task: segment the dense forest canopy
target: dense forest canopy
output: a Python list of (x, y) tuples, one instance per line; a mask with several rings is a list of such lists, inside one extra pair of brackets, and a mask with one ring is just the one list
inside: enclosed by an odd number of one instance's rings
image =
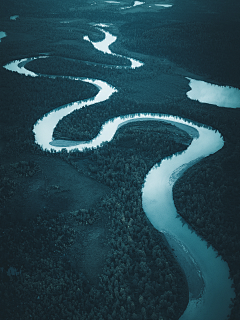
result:
[[(239, 37), (239, 2), (176, 0), (171, 8), (147, 11), (148, 6), (159, 1), (148, 1), (137, 11), (121, 11), (102, 0), (91, 6), (91, 1), (26, 0), (22, 2), (11, 0), (0, 3), (0, 30), (8, 34), (0, 42), (0, 98), (1, 104), (0, 131), (0, 220), (0, 292), (0, 318), (8, 319), (178, 319), (184, 311), (189, 299), (186, 279), (163, 235), (155, 230), (146, 217), (141, 205), (141, 189), (146, 175), (153, 165), (168, 156), (186, 149), (192, 139), (187, 133), (169, 124), (145, 122), (124, 126), (118, 130), (112, 142), (97, 149), (84, 152), (45, 153), (34, 141), (33, 126), (47, 112), (65, 104), (95, 96), (97, 88), (81, 81), (74, 82), (66, 79), (41, 77), (31, 78), (8, 71), (1, 66), (13, 60), (48, 53), (49, 58), (30, 62), (26, 67), (41, 74), (68, 75), (101, 79), (114, 85), (118, 90), (109, 100), (75, 112), (60, 121), (54, 131), (54, 139), (91, 140), (98, 132), (104, 122), (114, 117), (132, 113), (147, 112), (177, 115), (219, 130), (225, 141), (223, 149), (191, 167), (174, 185), (173, 194), (177, 211), (202, 238), (212, 245), (228, 264), (236, 295), (231, 311), (230, 320), (240, 319), (240, 224), (239, 211), (240, 175), (239, 164), (240, 148), (239, 109), (226, 109), (189, 100), (185, 94), (189, 89), (187, 76), (223, 85), (232, 85), (240, 89)], [(119, 38), (111, 47), (111, 51), (139, 59), (146, 64), (137, 70), (117, 69), (117, 65), (130, 66), (126, 60), (97, 52), (83, 37), (87, 34), (92, 41), (101, 41), (104, 35), (92, 25), (98, 22), (110, 23), (109, 30)], [(8, 17), (18, 14), (18, 19), (11, 21)], [(132, 1), (125, 1), (124, 5), (132, 5)]]

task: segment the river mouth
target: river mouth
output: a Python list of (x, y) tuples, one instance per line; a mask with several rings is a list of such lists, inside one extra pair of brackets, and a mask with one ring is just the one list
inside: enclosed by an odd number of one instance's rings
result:
[[(55, 146), (53, 141), (52, 143), (51, 140), (48, 140), (48, 144), (46, 147), (41, 141), (41, 137), (44, 135), (35, 129), (41, 127), (41, 123), (42, 123), (47, 120), (49, 116), (53, 114), (55, 115), (58, 113), (54, 111), (54, 113), (52, 112), (47, 115), (36, 124), (34, 130), (36, 141), (44, 150), (49, 150), (49, 151), (53, 149), (57, 151), (59, 151), (63, 149), (67, 149), (68, 151), (76, 149), (76, 147), (80, 148), (79, 150), (83, 150), (86, 146), (86, 142), (85, 144), (81, 144), (81, 147), (80, 147), (79, 146), (79, 142), (76, 146), (76, 144), (72, 144), (68, 149), (65, 145), (61, 145), (62, 141), (58, 142), (60, 146)], [(199, 129), (200, 128), (194, 125), (191, 125), (183, 119), (177, 119), (173, 117), (165, 115), (163, 116), (159, 115), (151, 116), (153, 115), (142, 114), (142, 116), (132, 115), (125, 119), (122, 119), (126, 122), (132, 121), (136, 121), (139, 119), (147, 119), (151, 118), (155, 120), (157, 119), (162, 120), (166, 119), (167, 120), (172, 121), (172, 123), (176, 122), (181, 124), (184, 126), (189, 126), (196, 130), (194, 131), (193, 129), (193, 134), (196, 141), (199, 137), (197, 133)], [(110, 121), (109, 124), (105, 124), (106, 131), (103, 127), (103, 129), (102, 138), (97, 137), (96, 140), (97, 140), (97, 144), (92, 146), (96, 147), (102, 144), (100, 143), (107, 141), (111, 141), (111, 140), (114, 135), (114, 129), (116, 133), (116, 129), (123, 123), (118, 117), (118, 119), (114, 119), (114, 121)], [(195, 290), (197, 291), (192, 290), (192, 294), (191, 298), (192, 302), (196, 298), (202, 297), (201, 292), (203, 291), (202, 288), (202, 284), (198, 285), (198, 289)], [(52, 137), (52, 133), (54, 128), (56, 124), (63, 115), (61, 114), (59, 118), (57, 115), (57, 121), (54, 120), (54, 123), (49, 124), (49, 126), (44, 124), (44, 130), (50, 127), (50, 130), (47, 136), (48, 139), (48, 136)], [(96, 81), (98, 80), (93, 79), (89, 80), (94, 84), (95, 84), (99, 87), (104, 88), (102, 87), (106, 84), (101, 83), (101, 84)], [(64, 115), (68, 114), (70, 111), (66, 109), (71, 106), (67, 106), (69, 107), (57, 109), (61, 112), (62, 112), (64, 108)], [(108, 99), (108, 97), (115, 92), (114, 89), (109, 86), (111, 92), (112, 93), (108, 96), (104, 96), (104, 99)], [(167, 230), (161, 228), (160, 232), (161, 231), (169, 233), (169, 230), (173, 230), (171, 225), (171, 229)], [(212, 132), (212, 130), (210, 129), (206, 129), (205, 133), (205, 135), (207, 131)], [(195, 313), (200, 311), (195, 306), (195, 308)], [(112, 124), (115, 120), (115, 128), (113, 128)], [(184, 314), (182, 319), (191, 319), (189, 318), (185, 318)], [(107, 138), (105, 138), (105, 132), (107, 137), (108, 136), (107, 140), (103, 140)], [(197, 160), (201, 155), (197, 154)], [(216, 137), (220, 138), (218, 132)], [(148, 215), (149, 220), (151, 221), (150, 215)], [(205, 278), (209, 275), (205, 274)], [(194, 319), (198, 319), (194, 315)], [(156, 228), (156, 224), (153, 223), (153, 224)], [(40, 137), (40, 141), (39, 142), (38, 137)], [(206, 311), (204, 311), (205, 316), (206, 315)], [(206, 134), (205, 138), (208, 138)], [(21, 63), (20, 61), (20, 66), (22, 66)], [(208, 156), (204, 154), (203, 156)], [(173, 218), (176, 220), (176, 217)], [(84, 79), (80, 79), (78, 80), (82, 80)], [(208, 285), (207, 280), (206, 283)], [(232, 296), (231, 294), (230, 292), (230, 296)], [(173, 169), (176, 170), (177, 168)], [(87, 81), (86, 78), (85, 81)], [(96, 103), (96, 101), (93, 102)], [(222, 141), (221, 138), (220, 141)], [(205, 243), (204, 246), (206, 246)], [(18, 66), (19, 68), (19, 63)], [(52, 148), (55, 147), (57, 148)], [(214, 151), (215, 152), (218, 150)], [(194, 160), (189, 160), (192, 161)], [(189, 162), (184, 162), (187, 163)], [(162, 163), (160, 166), (161, 167)], [(144, 199), (143, 202), (145, 201)], [(226, 271), (225, 269), (224, 272)]]

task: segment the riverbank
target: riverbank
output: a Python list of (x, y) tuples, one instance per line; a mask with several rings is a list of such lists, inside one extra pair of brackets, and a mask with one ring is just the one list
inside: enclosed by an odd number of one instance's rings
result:
[[(69, 282), (77, 284), (86, 305), (88, 301), (89, 293), (95, 297), (98, 291), (102, 292), (102, 286), (111, 267), (112, 261), (116, 261), (116, 267), (125, 265), (121, 248), (112, 249), (112, 243), (118, 240), (118, 231), (114, 231), (113, 226), (117, 227), (119, 219), (117, 213), (127, 202), (122, 202), (116, 187), (112, 187), (111, 195), (107, 192), (103, 198), (104, 202), (98, 197), (104, 194), (104, 189), (109, 190), (108, 188), (93, 179), (95, 174), (93, 168), (95, 161), (87, 157), (82, 159), (71, 158), (71, 166), (54, 155), (47, 157), (34, 155), (29, 155), (29, 162), (35, 160), (37, 171), (28, 177), (26, 175), (28, 168), (21, 170), (22, 176), (16, 181), (21, 185), (25, 186), (23, 192), (25, 196), (21, 199), (19, 189), (15, 190), (11, 197), (6, 203), (6, 210), (4, 220), (5, 231), (4, 236), (9, 238), (6, 252), (16, 252), (15, 257), (6, 257), (9, 262), (21, 271), (21, 278), (13, 277), (7, 290), (4, 286), (9, 298), (7, 303), (16, 302), (15, 293), (20, 292), (25, 301), (17, 311), (13, 305), (7, 310), (12, 310), (16, 314), (25, 310), (31, 310), (31, 314), (35, 313), (34, 302), (36, 298), (41, 308), (49, 305), (44, 296), (52, 295), (52, 291), (44, 291), (44, 286), (54, 287), (60, 284), (61, 278), (61, 286), (65, 290), (65, 298), (70, 306), (76, 298), (69, 288)], [(174, 276), (174, 281), (181, 296), (182, 301), (178, 308), (182, 311), (187, 302), (182, 293), (187, 291), (186, 282), (171, 253), (164, 245), (160, 235), (154, 233), (150, 227), (148, 237), (151, 246), (161, 245), (161, 255), (168, 256), (168, 264), (161, 272), (162, 282), (166, 270)], [(132, 212), (125, 223), (121, 217), (122, 229), (130, 231), (130, 244), (134, 241), (131, 247), (137, 246), (139, 254), (143, 249), (143, 244), (135, 238), (131, 224), (134, 220), (141, 233), (145, 234), (148, 227), (143, 212), (140, 221)], [(164, 141), (171, 137), (170, 141), (175, 138), (179, 141), (181, 131), (173, 126), (161, 124), (157, 125), (151, 123), (148, 131), (162, 132), (162, 137)], [(123, 147), (121, 154), (126, 154), (126, 147), (132, 155), (132, 145), (130, 140), (122, 140), (126, 135), (126, 128), (122, 127), (120, 131), (121, 139), (115, 138)], [(56, 308), (60, 301), (62, 293), (55, 290), (57, 294), (55, 299), (56, 305), (49, 297), (49, 301), (56, 312), (65, 317), (65, 307), (61, 312)], [(135, 312), (139, 312), (138, 302), (139, 296), (132, 295), (132, 290), (126, 289), (131, 296), (136, 306)], [(148, 264), (153, 262), (153, 257), (149, 256), (147, 264), (151, 271), (159, 274), (159, 270)], [(139, 124), (133, 128), (134, 132), (145, 132), (146, 128)], [(131, 266), (138, 265), (139, 256), (134, 254), (131, 261)], [(124, 281), (120, 286), (132, 285), (133, 277), (130, 272), (131, 278)], [(10, 224), (13, 218), (9, 215), (12, 211), (19, 214), (13, 219), (19, 224)], [(15, 181), (15, 171), (10, 172), (8, 178)], [(93, 224), (88, 220), (97, 214), (97, 219)], [(45, 276), (46, 280), (38, 280), (39, 273)], [(112, 225), (113, 213), (116, 215), (117, 221)], [(109, 261), (110, 253), (116, 255), (114, 259)], [(86, 210), (86, 219), (82, 215), (82, 208)], [(22, 213), (16, 208), (20, 206), (25, 208)], [(34, 230), (28, 235), (28, 227)], [(118, 157), (111, 151), (113, 159)], [(27, 268), (25, 258), (27, 258), (29, 264)], [(21, 242), (24, 235), (25, 245)], [(84, 176), (76, 172), (85, 172)], [(41, 199), (41, 203), (36, 203), (37, 199)], [(170, 128), (166, 135), (165, 128)], [(99, 298), (98, 303), (105, 303)], [(181, 275), (178, 280), (175, 274)], [(115, 179), (111, 179), (112, 183), (116, 183)], [(26, 221), (26, 213), (30, 216)], [(51, 273), (51, 265), (55, 271)], [(125, 272), (121, 272), (122, 276), (126, 276)], [(31, 291), (31, 297), (26, 293)], [(103, 168), (99, 162), (99, 169)], [(4, 173), (8, 172), (4, 166)], [(21, 252), (21, 266), (19, 258)], [(40, 310), (41, 318), (44, 314)], [(27, 154), (22, 157), (26, 160)], [(39, 211), (34, 210), (39, 206)], [(11, 204), (17, 205), (11, 208)], [(22, 297), (18, 303), (22, 303)], [(19, 239), (16, 244), (15, 238)], [(8, 162), (12, 163), (10, 157)], [(126, 161), (122, 160), (124, 166)], [(90, 175), (90, 179), (85, 176)], [(19, 196), (19, 201), (15, 200)], [(162, 256), (160, 261), (164, 261)], [(148, 298), (144, 294), (144, 299)], [(138, 200), (138, 196), (134, 200)]]
[[(145, 104), (145, 108), (142, 104), (138, 111), (146, 111), (147, 107), (148, 109), (154, 112), (159, 112), (168, 113), (171, 109), (175, 115), (180, 114), (185, 117), (189, 119), (195, 118), (194, 120), (210, 125), (215, 128), (220, 128), (221, 133), (223, 133), (227, 140), (226, 147), (229, 152), (230, 156), (226, 154), (220, 153), (224, 155), (223, 159), (228, 159), (233, 168), (237, 167), (237, 163), (236, 159), (238, 154), (237, 148), (236, 146), (236, 150), (229, 148), (229, 145), (234, 145), (236, 138), (234, 140), (234, 136), (237, 137), (238, 127), (238, 122), (237, 120), (239, 115), (236, 110), (235, 112), (229, 111), (220, 111), (216, 108), (212, 106), (210, 108), (208, 105), (206, 110), (206, 105), (201, 105), (200, 103), (190, 102), (187, 101), (187, 97), (185, 100), (184, 98), (186, 91), (184, 86), (188, 87), (186, 79), (181, 80), (181, 85), (178, 90), (175, 96), (174, 93), (174, 89), (172, 89), (172, 83), (176, 83), (180, 80), (179, 76), (172, 74), (171, 76), (167, 75), (167, 76), (163, 75), (159, 76), (162, 78), (162, 82), (158, 82), (162, 85), (164, 83), (165, 88), (170, 91), (165, 91), (165, 97), (161, 90), (162, 88), (161, 86), (151, 87), (151, 84), (154, 82), (154, 79), (151, 80), (152, 82), (149, 81), (145, 89), (147, 89), (147, 95), (144, 94), (144, 80), (141, 80), (142, 86), (141, 88), (139, 87), (138, 91), (133, 92), (132, 97), (128, 104), (124, 102), (120, 103), (127, 106), (130, 111), (134, 104), (134, 112), (136, 109), (133, 101), (134, 99), (134, 94), (138, 95), (137, 103), (138, 101), (138, 104), (142, 97)], [(27, 125), (23, 118), (21, 120), (23, 124), (22, 128), (16, 126), (17, 131), (15, 135), (9, 131), (10, 134), (7, 141), (6, 136), (2, 139), (3, 143), (3, 155), (7, 163), (6, 156), (9, 152), (13, 152), (13, 156), (18, 160), (19, 154), (19, 150), (18, 153), (14, 153), (15, 152), (13, 147), (11, 148), (18, 139), (20, 144), (25, 140), (29, 133), (31, 134), (31, 127), (35, 120), (39, 119), (37, 117), (33, 122), (29, 121)], [(232, 249), (231, 253), (228, 257), (229, 261), (233, 261), (232, 266), (233, 273), (231, 274), (238, 280), (238, 269), (236, 272), (234, 265), (239, 263), (235, 263), (237, 260), (236, 253), (233, 251), (238, 247), (237, 236), (236, 239), (227, 233), (226, 234), (227, 239), (231, 239), (231, 244), (229, 242), (228, 244)], [(21, 92), (18, 96), (18, 100), (16, 103), (20, 104), (20, 110), (26, 110), (27, 104), (28, 106), (28, 101), (32, 101), (32, 105), (37, 105), (35, 104), (36, 98), (36, 91), (33, 84), (30, 90), (31, 81), (27, 79), (28, 85), (28, 89), (33, 92), (28, 98), (24, 100), (24, 96), (21, 96)], [(208, 233), (207, 227), (208, 223), (204, 223), (202, 218), (198, 223), (195, 219), (196, 212), (193, 215), (194, 219), (189, 222), (198, 226), (200, 222), (200, 225), (205, 225), (205, 237), (208, 234), (212, 234), (212, 230)], [(208, 170), (207, 176), (205, 179), (209, 186), (211, 182), (211, 178), (215, 171), (216, 167), (212, 162), (211, 165), (212, 171)], [(231, 188), (231, 185), (237, 185), (236, 179), (236, 175), (232, 176), (228, 178), (228, 184), (227, 186)], [(218, 226), (226, 225), (227, 217), (228, 217), (227, 212), (221, 216), (221, 220), (218, 224)], [(15, 51), (16, 56), (19, 48), (13, 46), (13, 44), (8, 46), (7, 45), (7, 49), (4, 54), (8, 52), (12, 54), (11, 49)], [(89, 171), (90, 174), (96, 174), (95, 167), (96, 165), (95, 160), (90, 163), (86, 164), (91, 165)], [(222, 168), (222, 177), (228, 177), (227, 163), (223, 164), (221, 168)], [(169, 299), (173, 299), (169, 296), (162, 296), (160, 301), (163, 306), (162, 307), (164, 310), (164, 305)], [(28, 134), (24, 135), (24, 139), (20, 139), (20, 133), (24, 130), (24, 123), (28, 130)], [(127, 83), (134, 83), (136, 90), (137, 88), (137, 83), (133, 77), (131, 81), (132, 74), (126, 82)], [(112, 183), (114, 185), (116, 178), (112, 177), (112, 172), (110, 169), (109, 180), (105, 179), (106, 183), (110, 183), (110, 177), (113, 178)], [(222, 193), (223, 191), (219, 185), (216, 191), (221, 192), (222, 198), (222, 199), (226, 199), (226, 194)], [(151, 102), (160, 104), (157, 106), (149, 105), (147, 104), (148, 96), (151, 100)], [(74, 300), (74, 296), (68, 292), (68, 296), (67, 301)], [(221, 242), (222, 236), (218, 235), (219, 242), (215, 244), (220, 247), (222, 246)], [(102, 158), (102, 163), (108, 159), (109, 155), (105, 154)], [(9, 84), (12, 83), (17, 82), (17, 80), (11, 80), (15, 77), (11, 75)], [(12, 106), (12, 102), (13, 98), (11, 100), (7, 101), (6, 106)], [(21, 112), (19, 112), (14, 109), (14, 113), (13, 111), (11, 115), (16, 114), (21, 115)], [(231, 206), (231, 212), (235, 212), (237, 206)], [(214, 156), (213, 159), (217, 159), (217, 164), (222, 163), (220, 159)], [(31, 281), (26, 281), (29, 285), (29, 291), (31, 291)], [(34, 50), (31, 48), (32, 51), (39, 52), (36, 44)], [(211, 223), (211, 228), (213, 228), (218, 219), (213, 223)], [(54, 98), (50, 98), (53, 100), (59, 97), (59, 92)], [(26, 47), (25, 54), (27, 54), (27, 51), (31, 46)], [(21, 152), (22, 156), (25, 152), (23, 147)], [(124, 236), (119, 233), (118, 234), (119, 239)], [(55, 92), (56, 88), (52, 87), (52, 92)], [(122, 82), (125, 82), (124, 75), (121, 76), (123, 77)], [(33, 302), (30, 300), (32, 299), (28, 300), (29, 305)], [(2, 101), (7, 98), (3, 95)], [(75, 161), (72, 157), (72, 163), (76, 162), (76, 158)], [(115, 106), (115, 104), (112, 104), (112, 110)], [(194, 198), (191, 198), (195, 206)], [(234, 216), (233, 217), (233, 221), (237, 221)], [(173, 270), (171, 270), (170, 274), (174, 274)], [(68, 275), (69, 278), (69, 273), (66, 272), (64, 275)], [(149, 234), (145, 237), (150, 239)], [(64, 310), (64, 317), (67, 316)], [(132, 155), (137, 156), (137, 152)], [(20, 230), (17, 234), (19, 238)], [(201, 213), (199, 210), (200, 218), (201, 218)], [(5, 75), (1, 79), (5, 79)], [(50, 105), (46, 106), (50, 109)], [(234, 192), (232, 196), (234, 200)], [(160, 249), (164, 251), (164, 247)], [(115, 259), (119, 259), (119, 257), (115, 257)], [(43, 301), (40, 305), (44, 305)], [(18, 20), (13, 23), (18, 23)], [(26, 90), (23, 90), (25, 95)], [(104, 174), (107, 175), (107, 170)], [(231, 233), (233, 229), (235, 231), (236, 230), (231, 228)], [(219, 197), (212, 197), (217, 199)], [(168, 283), (170, 278), (168, 276)], [(44, 98), (48, 101), (47, 97)], [(47, 227), (52, 228), (50, 225)], [(175, 81), (171, 81), (172, 78)], [(41, 92), (40, 88), (38, 92)], [(160, 97), (163, 98), (160, 101)], [(139, 164), (135, 164), (138, 166), (139, 168)], [(202, 192), (200, 187), (199, 189), (200, 191)], [(235, 200), (232, 202), (235, 204)], [(112, 204), (115, 204), (114, 200)], [(217, 205), (215, 203), (213, 207)], [(108, 208), (104, 210), (108, 211)], [(207, 215), (205, 221), (207, 221)], [(24, 236), (26, 234), (24, 230)], [(141, 254), (138, 251), (137, 254)], [(104, 279), (103, 277), (103, 281), (107, 281)], [(185, 304), (181, 302), (183, 306)], [(3, 39), (2, 42), (6, 40)], [(23, 53), (24, 50), (21, 49)], [(112, 77), (114, 78), (114, 73)], [(144, 78), (144, 73), (142, 77)], [(148, 78), (150, 79), (150, 74)], [(99, 177), (102, 179), (104, 177)], [(206, 190), (208, 190), (206, 185)], [(166, 276), (164, 274), (163, 278)], [(60, 315), (62, 313), (59, 311)], [(11, 192), (11, 188), (8, 186), (10, 189)], [(234, 243), (234, 246), (231, 245)], [(31, 43), (31, 45), (33, 44), (35, 43)], [(183, 86), (183, 82), (185, 85)], [(43, 113), (45, 113), (45, 109)], [(168, 147), (167, 145), (164, 147)], [(55, 191), (57, 192), (57, 188)], [(21, 229), (25, 230), (25, 228)], [(120, 294), (120, 298), (122, 297)], [(26, 308), (26, 304), (25, 306), (24, 308)], [(44, 106), (44, 100), (43, 103)], [(237, 235), (237, 229), (236, 232)], [(236, 285), (237, 288), (237, 282)], [(106, 300), (105, 303), (106, 306)], [(165, 84), (164, 82), (165, 79)], [(63, 156), (64, 157), (67, 155)], [(235, 232), (234, 235), (235, 237)], [(37, 301), (38, 302), (39, 298)], [(145, 309), (145, 304), (144, 307)], [(211, 244), (211, 240), (210, 241)]]

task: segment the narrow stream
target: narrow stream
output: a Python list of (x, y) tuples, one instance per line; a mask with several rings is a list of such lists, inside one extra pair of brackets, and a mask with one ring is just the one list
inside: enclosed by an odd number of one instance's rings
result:
[[(89, 37), (87, 36), (84, 37), (84, 40), (88, 41), (98, 50), (106, 54), (110, 54), (114, 56), (124, 58), (130, 61), (132, 63), (131, 64), (130, 68), (134, 69), (143, 66), (143, 63), (138, 60), (134, 59), (121, 55), (113, 53), (109, 48), (110, 45), (116, 41), (117, 37), (113, 35), (101, 28), (98, 28), (101, 27), (107, 27), (110, 25), (104, 24), (95, 24), (95, 26), (99, 26), (98, 27), (97, 29), (101, 31), (105, 34), (105, 38), (103, 41), (95, 42), (90, 41)], [(116, 68), (129, 68), (128, 66), (124, 67), (120, 66), (116, 66)]]
[[(82, 151), (86, 148), (97, 148), (102, 142), (111, 141), (120, 126), (133, 121), (152, 120), (165, 121), (176, 125), (187, 131), (191, 128), (197, 132), (192, 142), (186, 151), (163, 160), (160, 164), (156, 164), (147, 175), (142, 190), (142, 202), (144, 211), (155, 228), (164, 233), (170, 245), (175, 251), (179, 262), (186, 274), (189, 286), (189, 303), (180, 320), (210, 320), (214, 319), (225, 320), (230, 311), (229, 305), (235, 293), (231, 287), (232, 282), (229, 278), (229, 270), (226, 262), (222, 260), (212, 248), (207, 248), (207, 243), (199, 238), (193, 231), (188, 228), (187, 224), (183, 225), (177, 214), (172, 195), (173, 184), (186, 169), (201, 159), (220, 150), (223, 146), (224, 142), (219, 132), (209, 128), (205, 128), (178, 117), (158, 114), (134, 114), (109, 120), (102, 127), (97, 137), (88, 142), (57, 140), (52, 140), (53, 131), (57, 124), (63, 117), (84, 106), (89, 106), (108, 99), (112, 94), (116, 93), (117, 89), (103, 81), (85, 78), (62, 76), (75, 81), (84, 81), (95, 85), (99, 90), (98, 94), (93, 98), (64, 105), (48, 113), (38, 120), (34, 126), (35, 142), (41, 146), (43, 150), (51, 150), (60, 151), (65, 148), (68, 152), (75, 149)], [(42, 56), (14, 61), (4, 66), (8, 70), (34, 77), (42, 76), (26, 69), (25, 65), (34, 59), (47, 58)], [(96, 49), (112, 54), (108, 46), (117, 39), (104, 29), (100, 29), (105, 35), (105, 39), (100, 42), (91, 42), (87, 36), (85, 40), (90, 41)], [(139, 61), (127, 57), (131, 62), (131, 68), (141, 67), (143, 64)], [(45, 77), (56, 78), (57, 76), (41, 75)], [(105, 27), (105, 25), (97, 25)]]

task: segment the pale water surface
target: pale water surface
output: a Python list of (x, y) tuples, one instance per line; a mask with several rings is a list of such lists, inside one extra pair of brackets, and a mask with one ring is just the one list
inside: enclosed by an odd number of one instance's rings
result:
[(135, 1), (133, 5), (133, 6), (122, 7), (121, 9), (123, 9), (121, 10), (127, 9), (141, 5), (142, 5), (146, 2), (136, 1)]
[[(90, 40), (88, 36), (84, 36), (84, 40), (88, 41), (98, 50), (104, 53), (111, 54), (111, 55), (127, 59), (128, 60), (131, 62), (131, 68), (135, 69), (136, 68), (143, 66), (143, 64), (141, 61), (127, 57), (117, 54), (113, 53), (109, 48), (110, 45), (116, 41), (117, 37), (111, 34), (103, 29), (98, 28), (98, 30), (101, 30), (105, 35), (105, 39), (101, 41), (97, 42), (94, 42)], [(104, 24), (98, 24), (95, 26), (108, 27), (108, 25)], [(118, 68), (122, 68), (124, 67), (120, 67)]]
[(172, 7), (172, 5), (168, 4), (155, 4), (155, 6), (160, 6), (166, 8)]
[(1, 43), (1, 39), (7, 36), (7, 34), (5, 32), (1, 31), (0, 32), (0, 41)]
[(186, 93), (188, 97), (193, 100), (197, 100), (202, 103), (207, 103), (217, 105), (218, 107), (235, 108), (240, 108), (240, 90), (236, 88), (227, 86), (220, 86), (203, 81), (191, 79), (192, 78), (186, 78), (190, 81), (189, 85), (192, 89)]
[(19, 15), (14, 15), (10, 17), (10, 20), (17, 20), (15, 19), (19, 18)]
[(229, 304), (234, 297), (234, 293), (231, 287), (232, 281), (228, 279), (229, 275), (229, 271), (227, 263), (223, 261), (211, 247), (207, 248), (207, 243), (199, 238), (196, 233), (189, 229), (186, 223), (184, 226), (178, 216), (174, 203), (172, 193), (173, 182), (172, 175), (182, 167), (181, 174), (187, 168), (186, 164), (191, 163), (216, 152), (221, 149), (224, 143), (220, 134), (210, 129), (200, 127), (192, 123), (185, 123), (199, 131), (199, 138), (193, 140), (191, 144), (186, 151), (182, 153), (163, 160), (160, 165), (156, 165), (151, 169), (146, 178), (142, 191), (142, 200), (143, 208), (147, 216), (156, 229), (165, 233), (167, 237), (173, 239), (170, 243), (172, 245), (174, 241), (179, 243), (183, 251), (184, 251), (190, 256), (204, 283), (203, 291), (195, 297), (192, 297), (193, 293), (190, 290), (190, 301), (186, 310), (180, 320), (213, 320), (211, 319), (225, 320), (229, 312)]
[[(190, 286), (190, 301), (183, 315), (180, 320), (210, 320), (214, 319), (225, 320), (229, 312), (229, 304), (234, 295), (233, 289), (231, 288), (232, 280), (228, 279), (229, 275), (228, 265), (220, 257), (216, 258), (216, 252), (203, 241), (185, 225), (182, 225), (181, 219), (177, 218), (177, 214), (172, 197), (172, 188), (179, 171), (183, 172), (186, 168), (200, 159), (216, 152), (221, 149), (224, 143), (220, 133), (209, 128), (204, 128), (180, 118), (169, 115), (151, 114), (135, 114), (113, 119), (105, 123), (97, 136), (89, 142), (56, 141), (51, 139), (53, 131), (60, 119), (74, 110), (106, 100), (117, 90), (106, 82), (94, 79), (74, 77), (62, 77), (76, 81), (80, 80), (91, 83), (99, 88), (99, 92), (94, 98), (68, 104), (50, 112), (37, 121), (33, 130), (36, 142), (45, 150), (52, 150), (59, 151), (63, 149), (70, 151), (75, 149), (83, 150), (87, 147), (95, 148), (105, 142), (111, 141), (117, 130), (120, 126), (133, 121), (150, 120), (166, 121), (186, 128), (189, 127), (199, 132), (186, 151), (166, 159), (152, 168), (146, 177), (142, 190), (142, 202), (144, 211), (156, 229), (165, 233), (174, 249), (176, 243), (180, 244), (183, 251), (192, 261), (204, 284), (203, 288), (195, 296)], [(5, 66), (6, 69), (30, 76), (35, 77), (39, 75), (26, 69), (24, 64), (38, 57), (28, 59), (16, 60)], [(99, 50), (104, 50), (113, 55), (106, 44), (99, 48), (100, 43), (91, 43)], [(105, 34), (105, 41), (111, 43), (117, 39), (102, 29)], [(58, 76), (48, 76), (54, 79)]]

